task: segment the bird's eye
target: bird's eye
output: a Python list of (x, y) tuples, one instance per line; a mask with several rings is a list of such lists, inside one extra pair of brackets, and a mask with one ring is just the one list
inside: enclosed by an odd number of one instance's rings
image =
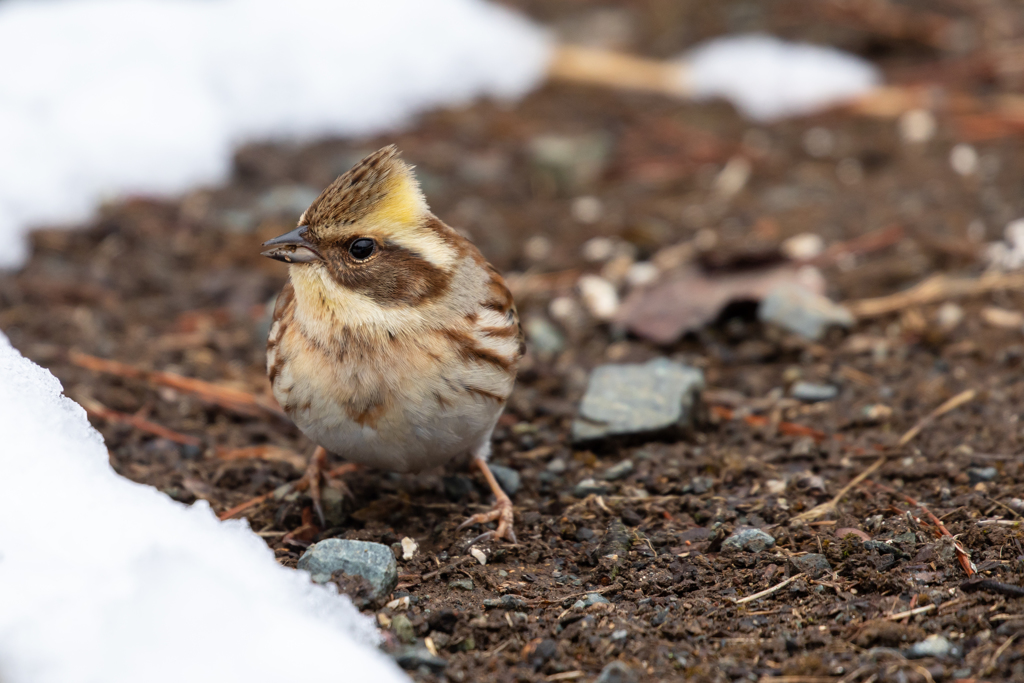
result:
[(354, 259), (362, 261), (370, 257), (376, 251), (376, 245), (373, 239), (367, 238), (358, 238), (349, 246), (349, 253)]

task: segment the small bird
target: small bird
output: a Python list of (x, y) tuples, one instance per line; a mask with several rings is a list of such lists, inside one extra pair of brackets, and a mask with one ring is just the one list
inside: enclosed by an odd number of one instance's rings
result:
[(515, 383), (517, 365), (524, 352), (524, 340), (513, 298), (501, 275), (468, 240), (431, 213), (412, 170), (392, 144), (366, 157), (328, 186), (300, 217), (297, 229), (265, 242), (263, 255), (289, 264), (289, 279), (277, 299), (267, 346), (267, 370), (275, 397), (300, 430), (319, 446), (306, 476), (319, 513), (319, 472), (329, 451), (350, 462), (396, 472), (416, 472), (467, 456), (482, 471), (497, 501), (489, 512), (473, 515), (458, 528), (497, 521), (496, 529), (476, 538), (515, 540), (512, 504), (487, 466), (493, 430)]

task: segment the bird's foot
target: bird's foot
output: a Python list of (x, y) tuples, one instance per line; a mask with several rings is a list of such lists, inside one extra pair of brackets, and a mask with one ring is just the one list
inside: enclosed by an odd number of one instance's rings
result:
[(496, 498), (495, 504), (490, 511), (476, 514), (470, 517), (459, 526), (457, 530), (459, 531), (476, 524), (484, 524), (497, 521), (497, 526), (494, 530), (485, 532), (471, 541), (469, 546), (487, 540), (507, 540), (514, 544), (518, 543), (514, 532), (513, 525), (514, 520), (512, 503), (507, 494), (502, 490), (486, 462), (482, 457), (478, 457), (473, 460), (485, 477)]
[(473, 539), (468, 545), (473, 545), (486, 540), (507, 540), (514, 544), (518, 543), (513, 528), (513, 506), (511, 500), (506, 496), (497, 500), (490, 511), (472, 515), (457, 528), (458, 532), (475, 524), (486, 524), (497, 520), (497, 527), (493, 530), (488, 531)]

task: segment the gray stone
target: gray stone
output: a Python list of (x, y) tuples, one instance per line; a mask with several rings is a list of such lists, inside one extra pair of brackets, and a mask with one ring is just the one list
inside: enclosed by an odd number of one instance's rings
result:
[(637, 677), (631, 668), (619, 660), (615, 660), (606, 665), (602, 670), (595, 683), (636, 683)]
[(824, 555), (815, 553), (807, 554), (790, 558), (790, 562), (797, 571), (805, 574), (812, 579), (816, 579), (832, 571), (831, 566)]
[(546, 467), (546, 470), (554, 474), (563, 474), (567, 469), (567, 464), (563, 458), (557, 457), (550, 461)]
[(818, 384), (804, 381), (800, 381), (793, 384), (790, 391), (792, 397), (805, 402), (815, 402), (833, 400), (838, 394), (838, 388), (832, 385)]
[(959, 648), (946, 638), (943, 635), (929, 635), (923, 640), (911, 646), (906, 652), (907, 658), (916, 659), (930, 657), (935, 657), (958, 656), (959, 652)]
[(723, 542), (723, 548), (735, 550), (742, 550), (750, 552), (761, 552), (775, 545), (775, 539), (764, 531), (754, 528), (737, 530)]
[(820, 340), (830, 327), (850, 328), (854, 323), (854, 319), (849, 310), (821, 295), (794, 284), (788, 283), (779, 286), (773, 290), (761, 301), (758, 311), (758, 317), (763, 322), (775, 324), (786, 330), (812, 340)]
[(897, 547), (883, 541), (874, 540), (864, 541), (863, 544), (864, 549), (869, 550), (874, 550), (882, 554), (889, 554), (901, 559), (906, 559), (910, 557), (909, 555)]
[(584, 609), (596, 604), (610, 604), (609, 600), (598, 593), (588, 593), (583, 599), (576, 601), (573, 605), (573, 609)]
[(448, 587), (467, 591), (472, 591), (475, 589), (475, 585), (471, 579), (460, 579), (458, 580), (454, 580), (449, 582)]
[(970, 483), (974, 484), (982, 482), (987, 482), (995, 480), (998, 475), (998, 470), (994, 467), (989, 466), (985, 467), (971, 467), (966, 470), (969, 478)]
[(528, 603), (522, 597), (515, 595), (507, 594), (498, 599), (485, 599), (482, 604), (488, 608), (501, 608), (507, 611), (520, 611), (528, 608)]
[(373, 590), (373, 600), (380, 601), (387, 597), (396, 586), (398, 579), (397, 564), (392, 550), (383, 544), (345, 539), (327, 539), (311, 546), (300, 558), (297, 565), (298, 569), (308, 571), (315, 583), (327, 583), (334, 572), (341, 571), (346, 574), (366, 578)]
[(683, 488), (684, 492), (691, 492), (699, 495), (705, 493), (713, 488), (714, 484), (714, 479), (708, 476), (695, 476)]
[(572, 427), (572, 440), (578, 443), (614, 436), (648, 434), (671, 428), (688, 427), (693, 423), (695, 405), (704, 386), (704, 377), (701, 371), (664, 358), (659, 358), (643, 364), (602, 365), (594, 369), (580, 407), (579, 414)]
[(448, 663), (445, 659), (432, 655), (426, 647), (420, 646), (411, 646), (400, 650), (393, 655), (398, 665), (407, 670), (419, 670), (424, 668), (433, 673), (439, 673), (443, 672)]
[(524, 323), (524, 331), (531, 349), (538, 354), (547, 355), (556, 355), (565, 349), (565, 337), (556, 325), (542, 317), (531, 317)]
[(489, 465), (490, 469), (492, 473), (504, 492), (509, 496), (513, 496), (521, 488), (521, 477), (518, 471), (511, 468), (498, 465)]
[(325, 486), (321, 491), (321, 502), (326, 522), (328, 527), (335, 527), (343, 525), (347, 517), (344, 507), (344, 495), (341, 490), (330, 486)]
[(415, 629), (410, 619), (405, 614), (399, 613), (392, 619), (391, 630), (400, 641), (407, 644), (411, 644), (415, 642)]
[(587, 478), (582, 480), (574, 487), (572, 492), (574, 496), (582, 498), (591, 495), (606, 495), (610, 490), (608, 486), (602, 483), (597, 482), (592, 478)]
[(610, 467), (601, 474), (601, 478), (608, 481), (614, 481), (628, 476), (634, 469), (634, 465), (632, 461), (627, 459), (620, 462)]

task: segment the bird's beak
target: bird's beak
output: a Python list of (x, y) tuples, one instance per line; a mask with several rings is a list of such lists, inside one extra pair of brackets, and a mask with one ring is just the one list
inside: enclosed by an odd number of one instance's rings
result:
[(265, 251), (261, 252), (263, 256), (288, 263), (304, 263), (323, 259), (315, 247), (306, 237), (308, 226), (303, 225), (290, 232), (264, 242), (262, 247), (271, 247)]

